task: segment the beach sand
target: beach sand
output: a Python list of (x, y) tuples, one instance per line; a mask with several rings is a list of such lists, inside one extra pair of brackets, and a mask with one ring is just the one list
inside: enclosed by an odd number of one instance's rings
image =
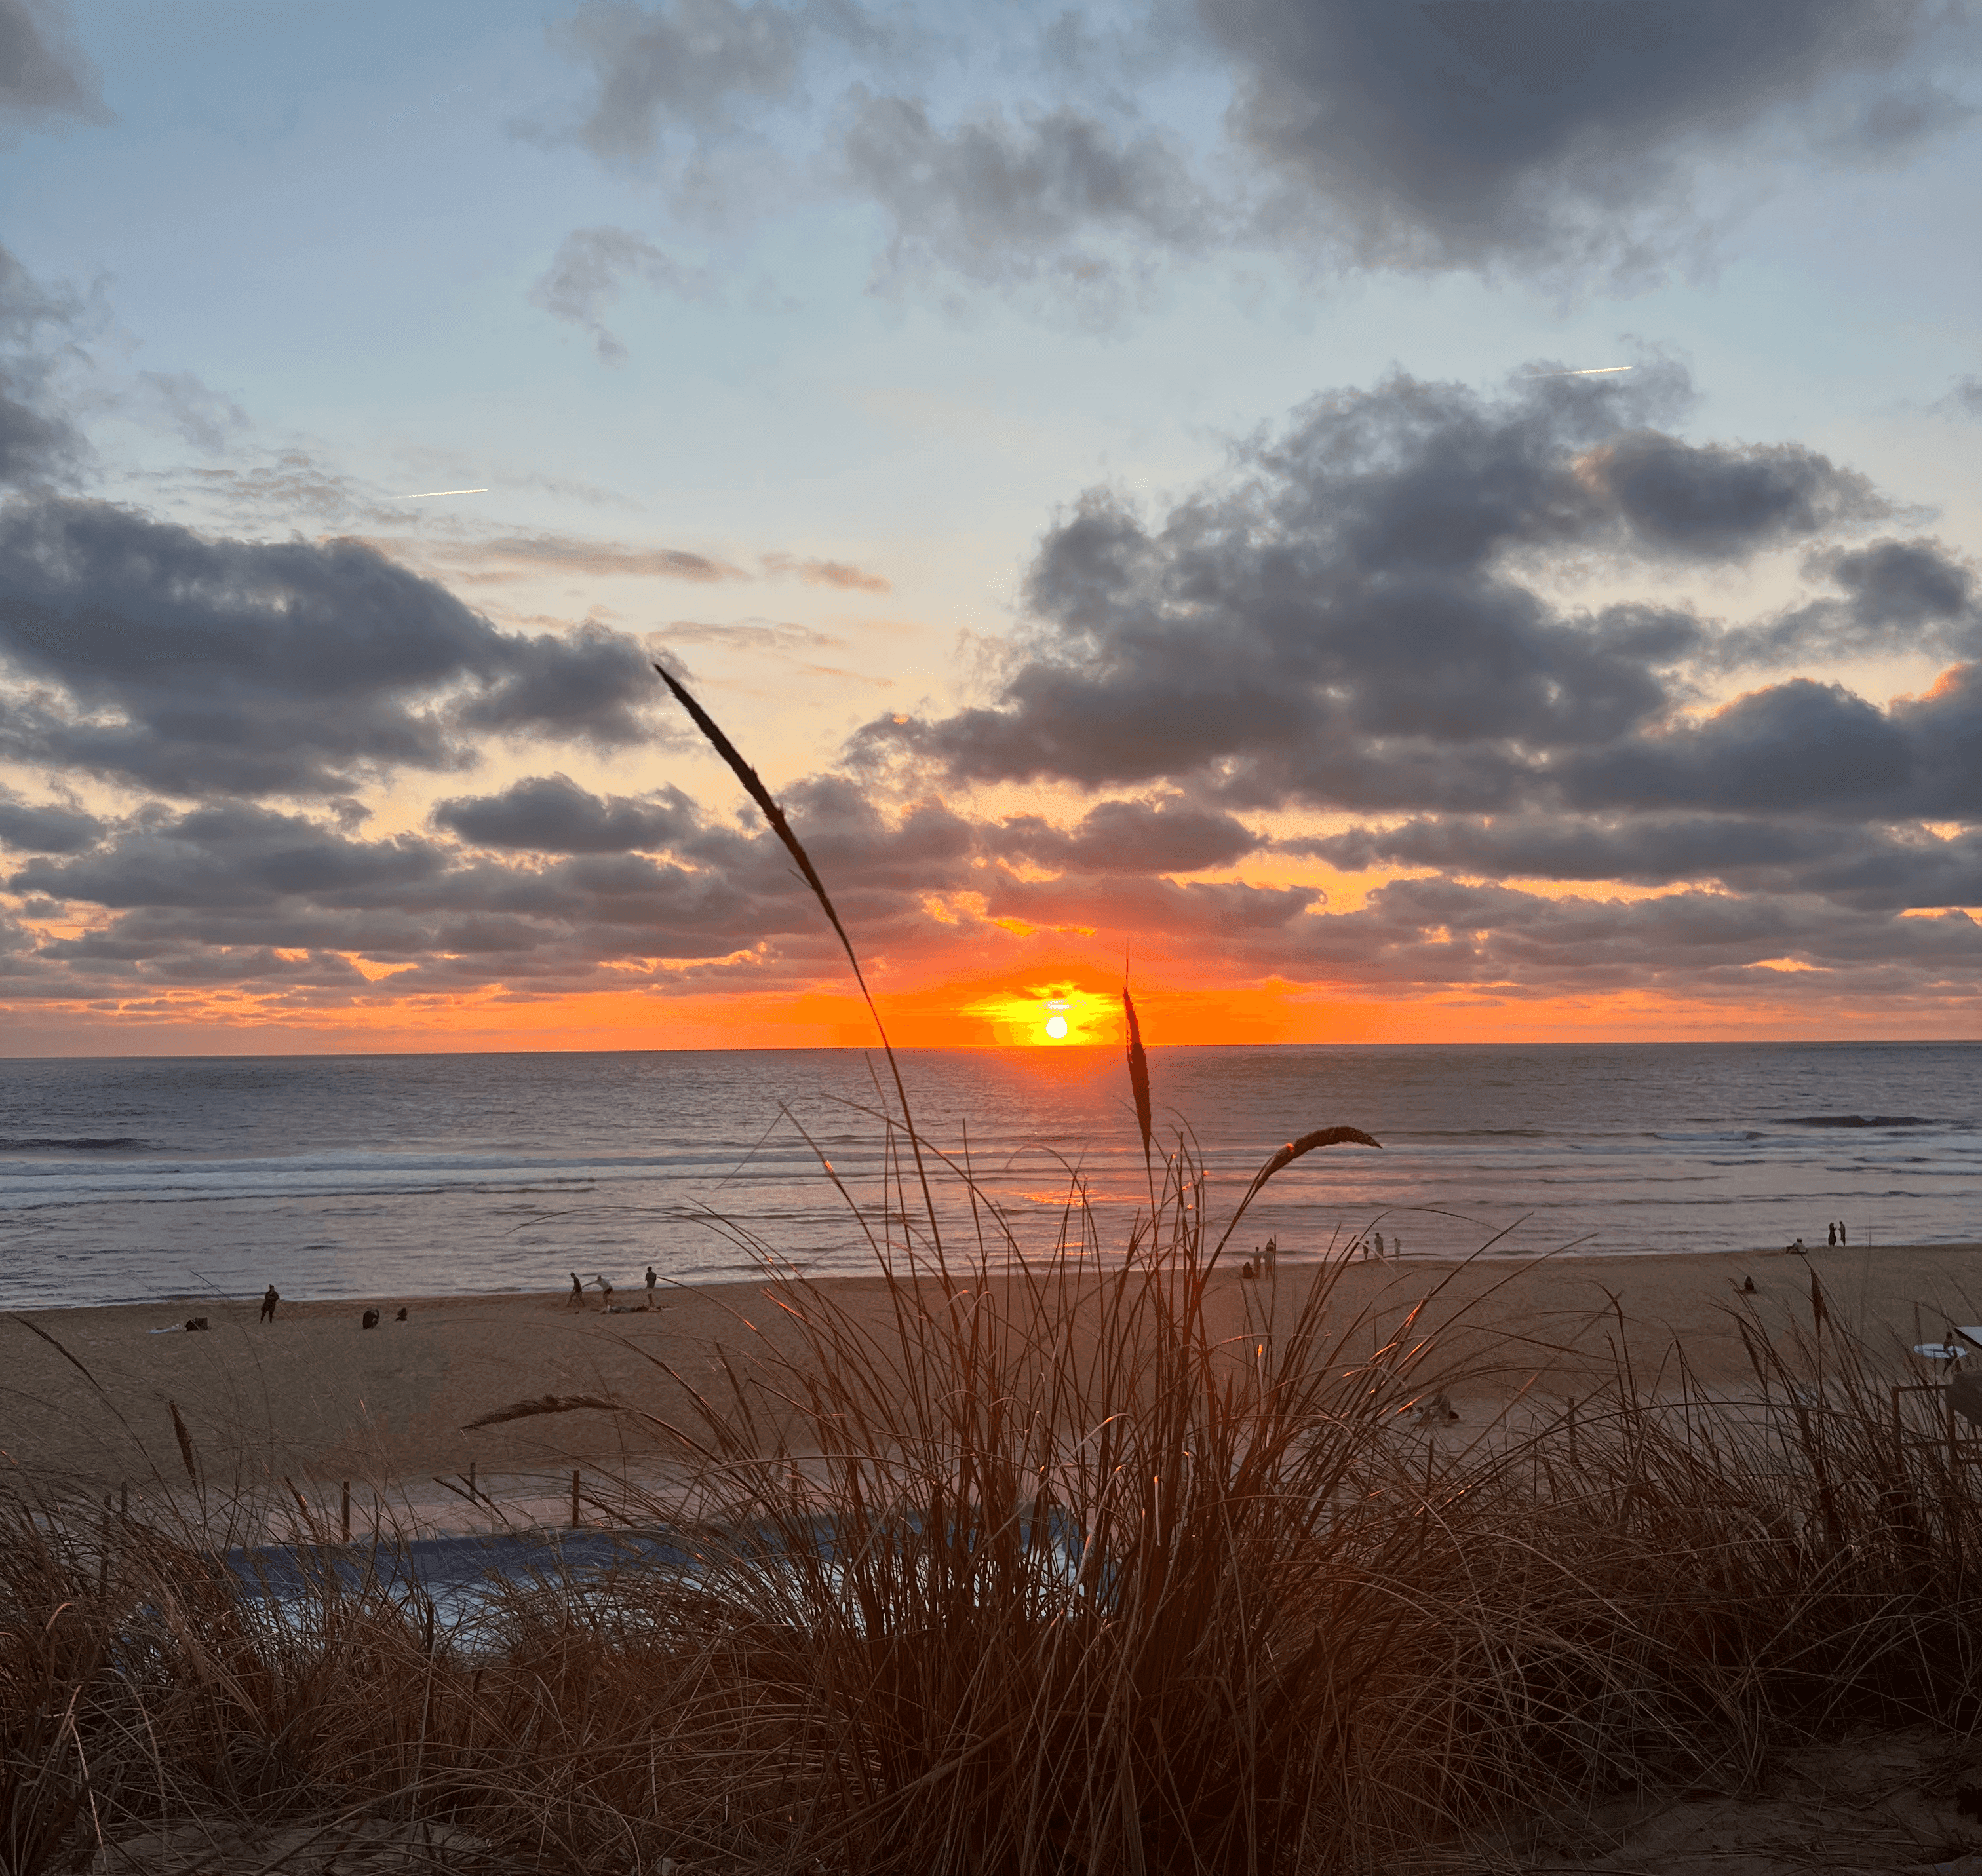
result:
[[(542, 1394), (603, 1394), (665, 1414), (679, 1395), (666, 1368), (691, 1381), (789, 1330), (759, 1284), (665, 1291), (652, 1314), (574, 1310), (563, 1295), (376, 1299), (381, 1325), (361, 1328), (362, 1302), (283, 1304), (273, 1324), (259, 1323), (255, 1303), (192, 1305), (213, 1325), (209, 1332), (151, 1334), (188, 1314), (185, 1304), (49, 1311), (0, 1319), (0, 1448), (24, 1482), (187, 1497), (169, 1403), (177, 1403), (209, 1481), (255, 1489), (290, 1481), (319, 1521), (349, 1479), (404, 1532), (479, 1529), (505, 1517), (556, 1518), (574, 1466), (588, 1473), (588, 1521), (617, 1473), (653, 1477), (661, 1448), (628, 1416), (589, 1411), (469, 1431), (480, 1414)], [(1553, 1408), (1610, 1378), (1620, 1335), (1646, 1392), (1673, 1385), (1676, 1345), (1696, 1386), (1740, 1391), (1753, 1381), (1736, 1322), (1750, 1308), (1770, 1331), (1809, 1327), (1814, 1271), (1833, 1318), (1864, 1333), (1897, 1379), (1933, 1377), (1907, 1347), (1964, 1322), (1982, 1325), (1982, 1244), (1717, 1255), (1350, 1265), (1340, 1271), (1329, 1310), (1348, 1361), (1396, 1332), (1437, 1338), (1426, 1381), (1450, 1385), (1466, 1439), (1523, 1393)], [(1783, 1752), (1710, 1785), (1540, 1814), (1511, 1825), (1467, 1868), (1656, 1871), (1661, 1876), (1783, 1876), (1814, 1868), (1941, 1868), (1982, 1876), (1982, 1836), (1966, 1811), (1982, 1769), (1972, 1736), (1920, 1725)], [(235, 1819), (135, 1838), (92, 1868), (257, 1876), (299, 1834)], [(1221, 1270), (1213, 1285), (1213, 1325), (1241, 1348), (1296, 1309), (1319, 1268), (1286, 1260), (1272, 1283)], [(885, 1332), (887, 1292), (879, 1278), (837, 1278), (820, 1287)], [(471, 1465), (502, 1510), (472, 1504), (459, 1489)]]
[[(176, 1403), (210, 1482), (364, 1481), (445, 1502), (435, 1478), (553, 1482), (574, 1466), (652, 1474), (666, 1442), (632, 1416), (586, 1410), (469, 1431), (479, 1416), (543, 1395), (605, 1395), (670, 1417), (682, 1404), (678, 1382), (719, 1379), (722, 1352), (747, 1360), (761, 1337), (789, 1337), (760, 1284), (662, 1290), (657, 1310), (607, 1315), (591, 1297), (580, 1311), (560, 1295), (379, 1298), (380, 1326), (361, 1329), (362, 1301), (283, 1302), (273, 1323), (258, 1323), (255, 1302), (127, 1305), (45, 1311), (0, 1318), (0, 1449), (18, 1478), (54, 1485), (178, 1488), (185, 1481), (168, 1403)], [(1810, 1325), (1811, 1272), (1820, 1277), (1832, 1315), (1890, 1350), (1894, 1379), (1932, 1378), (1904, 1349), (1954, 1323), (1982, 1323), (1982, 1244), (1812, 1251), (1806, 1258), (1770, 1252), (1351, 1265), (1341, 1271), (1330, 1308), (1345, 1361), (1360, 1360), (1394, 1334), (1437, 1341), (1428, 1376), (1446, 1380), (1466, 1421), (1476, 1426), (1521, 1391), (1554, 1408), (1605, 1381), (1623, 1330), (1638, 1385), (1649, 1392), (1673, 1384), (1675, 1343), (1696, 1385), (1733, 1390), (1751, 1380), (1735, 1318), (1752, 1306), (1770, 1328)], [(1291, 1315), (1320, 1267), (1283, 1258), (1274, 1283), (1249, 1281), (1222, 1268), (1211, 1291), (1215, 1325), (1237, 1345)], [(821, 1285), (879, 1329), (886, 1325), (886, 1288), (878, 1278), (844, 1278)], [(209, 1318), (209, 1332), (152, 1334), (192, 1312)]]

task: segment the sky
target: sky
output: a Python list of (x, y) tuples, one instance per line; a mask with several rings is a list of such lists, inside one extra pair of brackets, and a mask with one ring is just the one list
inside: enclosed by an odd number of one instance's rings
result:
[(895, 1041), (936, 1045), (1113, 1041), (1126, 971), (1152, 1043), (1976, 1038), (1982, 971), (1982, 19), (1939, 0), (1130, 0), (1077, 9), (854, 0), (439, 0), (305, 10), (221, 0), (0, 0), (0, 1052), (18, 1055), (864, 1045), (873, 1034), (831, 931), (760, 816), (665, 691), (655, 661), (686, 682), (781, 799), (834, 895)]

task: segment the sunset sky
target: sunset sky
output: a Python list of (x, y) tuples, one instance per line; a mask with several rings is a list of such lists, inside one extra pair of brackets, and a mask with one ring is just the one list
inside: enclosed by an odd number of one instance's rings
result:
[(899, 1042), (1110, 1040), (1126, 960), (1153, 1042), (1977, 1037), (1982, 971), (1982, 29), (1938, 0), (1160, 0), (1079, 8), (829, 0), (439, 0), (303, 8), (234, 0), (0, 0), (0, 1049), (12, 1055), (818, 1045), (869, 1039), (836, 945), (773, 838), (652, 673), (667, 661), (764, 773), (832, 887)]

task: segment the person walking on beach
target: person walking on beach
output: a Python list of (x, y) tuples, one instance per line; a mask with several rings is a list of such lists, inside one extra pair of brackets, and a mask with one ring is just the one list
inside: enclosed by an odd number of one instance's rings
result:
[(275, 1286), (272, 1284), (268, 1286), (261, 1302), (259, 1320), (264, 1322), (273, 1321), (275, 1318), (277, 1305), (280, 1300), (279, 1295)]
[(646, 1269), (644, 1279), (646, 1294), (646, 1308), (651, 1311), (654, 1307), (657, 1275), (654, 1267), (650, 1265)]
[(578, 1275), (573, 1271), (570, 1273), (572, 1288), (568, 1306), (582, 1308), (583, 1298), (583, 1288)]

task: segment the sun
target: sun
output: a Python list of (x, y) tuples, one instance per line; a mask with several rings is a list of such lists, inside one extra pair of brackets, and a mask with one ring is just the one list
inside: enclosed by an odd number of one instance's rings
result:
[(998, 1042), (1041, 1048), (1090, 1046), (1118, 1040), (1121, 1021), (1119, 997), (1063, 980), (988, 996), (968, 1006), (965, 1013), (987, 1022)]

